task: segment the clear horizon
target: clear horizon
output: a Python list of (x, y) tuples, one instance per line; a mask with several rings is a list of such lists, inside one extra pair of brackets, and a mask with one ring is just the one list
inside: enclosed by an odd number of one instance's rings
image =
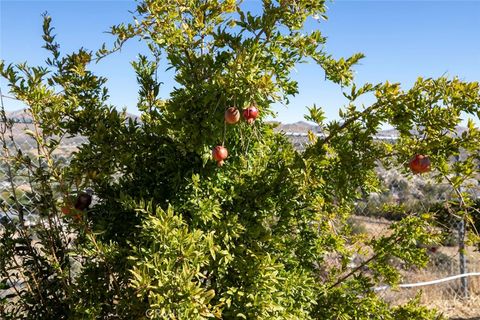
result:
[[(306, 24), (306, 31), (318, 27), (327, 38), (326, 51), (336, 57), (346, 57), (357, 52), (363, 52), (366, 56), (356, 68), (356, 83), (400, 82), (405, 90), (419, 77), (457, 76), (465, 81), (476, 81), (480, 79), (480, 44), (477, 39), (480, 28), (480, 1), (370, 1), (339, 0), (328, 4), (328, 20), (318, 24), (312, 19)], [(48, 53), (42, 47), (42, 13), (46, 11), (52, 16), (52, 23), (63, 53), (71, 52), (81, 47), (94, 51), (104, 43), (111, 44), (114, 39), (106, 32), (111, 25), (130, 21), (131, 16), (128, 10), (135, 10), (135, 1), (22, 1), (0, 0), (1, 33), (0, 38), (0, 58), (7, 63), (27, 62), (32, 65), (43, 65)], [(323, 70), (312, 64), (301, 64), (291, 76), (299, 82), (299, 94), (291, 99), (288, 109), (278, 104), (273, 108), (279, 115), (275, 120), (287, 123), (302, 121), (307, 107), (314, 103), (325, 108), (328, 119), (338, 119), (338, 110), (346, 101), (342, 96), (340, 87), (325, 81)], [(130, 61), (134, 60), (138, 52), (145, 52), (145, 46), (137, 41), (130, 41), (120, 52), (108, 57), (97, 64), (92, 64), (92, 71), (108, 78), (107, 86), (111, 96), (109, 103), (119, 108), (126, 108), (129, 113), (138, 114), (136, 107), (138, 88)], [(166, 99), (174, 85), (172, 71), (159, 73), (162, 82), (161, 97)], [(243, 4), (254, 13), (260, 10), (262, 2), (255, 0), (246, 0)], [(6, 109), (11, 112), (24, 106), (20, 103), (4, 98)], [(3, 78), (0, 82), (3, 94), (8, 94), (6, 82)]]

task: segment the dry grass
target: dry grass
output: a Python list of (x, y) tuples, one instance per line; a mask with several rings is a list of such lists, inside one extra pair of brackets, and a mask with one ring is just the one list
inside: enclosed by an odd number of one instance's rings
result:
[[(418, 288), (391, 290), (387, 291), (382, 294), (386, 300), (395, 304), (402, 304), (413, 298), (419, 293), (421, 293), (421, 303), (429, 307), (435, 308), (441, 312), (446, 317), (462, 319), (469, 319), (475, 317), (480, 317), (480, 277), (469, 277), (468, 283), (470, 297), (466, 299), (461, 296), (460, 291), (460, 280), (456, 280), (449, 282)], [(443, 278), (450, 275), (458, 273), (458, 271), (450, 273), (443, 270), (439, 270), (431, 266), (426, 269), (421, 271), (412, 271), (404, 272), (404, 282), (413, 283), (426, 281)]]
[[(424, 305), (437, 309), (445, 316), (449, 318), (458, 320), (463, 319), (473, 320), (478, 318), (480, 320), (480, 277), (468, 277), (469, 298), (465, 299), (460, 294), (460, 290), (461, 280), (459, 279), (435, 285), (406, 289), (387, 290), (380, 293), (385, 300), (395, 304), (402, 304), (413, 298), (421, 292), (420, 302)], [(403, 270), (402, 273), (403, 278), (402, 283), (414, 283), (427, 281), (444, 278), (448, 276), (459, 274), (458, 259), (458, 247), (440, 247), (436, 252), (430, 254), (431, 260), (426, 269), (420, 270)], [(390, 224), (388, 220), (363, 217), (354, 217), (355, 221), (363, 226), (368, 234), (373, 235), (383, 235), (387, 233), (387, 229)], [(466, 254), (468, 263), (467, 268), (468, 272), (480, 272), (480, 252), (476, 252), (473, 248), (468, 248)]]

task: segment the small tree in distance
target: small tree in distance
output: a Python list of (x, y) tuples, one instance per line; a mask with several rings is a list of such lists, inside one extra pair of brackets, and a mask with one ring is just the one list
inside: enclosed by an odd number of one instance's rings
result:
[[(410, 90), (402, 90), (399, 84), (390, 83), (355, 85), (351, 68), (364, 56), (335, 59), (324, 50), (325, 39), (318, 29), (307, 34), (303, 29), (306, 19), (327, 17), (324, 0), (263, 1), (263, 9), (258, 15), (245, 10), (239, 1), (198, 0), (162, 1), (139, 1), (133, 23), (114, 26), (110, 32), (118, 38), (112, 50), (104, 46), (95, 56), (108, 64), (108, 55), (133, 38), (144, 40), (152, 53), (131, 63), (138, 77), (140, 122), (130, 119), (107, 104), (106, 79), (94, 75), (87, 67), (94, 55), (84, 49), (62, 57), (47, 16), (44, 22), (45, 48), (52, 53), (45, 68), (1, 64), (0, 74), (9, 81), (11, 94), (26, 103), (39, 131), (32, 132), (40, 151), (28, 157), (13, 155), (8, 159), (18, 166), (35, 163), (31, 193), (39, 198), (41, 216), (52, 223), (39, 227), (41, 247), (31, 246), (16, 264), (15, 244), (6, 238), (19, 234), (20, 239), (30, 239), (22, 224), (5, 220), (3, 238), (2, 277), (9, 277), (8, 267), (30, 272), (22, 278), (28, 285), (17, 294), (18, 300), (3, 300), (4, 317), (32, 319), (139, 319), (147, 317), (165, 319), (439, 319), (437, 313), (416, 305), (415, 301), (404, 306), (390, 307), (372, 289), (379, 283), (396, 285), (401, 279), (391, 260), (399, 259), (406, 265), (424, 266), (428, 258), (424, 248), (417, 246), (438, 241), (431, 214), (410, 215), (393, 224), (388, 235), (367, 239), (350, 234), (347, 222), (357, 198), (378, 188), (375, 166), (406, 165), (415, 154), (430, 155), (433, 179), (452, 181), (465, 208), (470, 202), (458, 187), (478, 171), (479, 132), (472, 121), (461, 136), (454, 132), (463, 114), (479, 118), (479, 85), (454, 78), (418, 79)], [(274, 102), (285, 101), (298, 92), (297, 83), (290, 78), (291, 69), (303, 62), (316, 63), (324, 70), (327, 79), (342, 86), (349, 103), (340, 110), (341, 121), (326, 121), (322, 108), (311, 107), (306, 118), (320, 125), (325, 136), (310, 135), (311, 143), (303, 153), (296, 152), (286, 138), (265, 121)], [(71, 193), (88, 187), (95, 189), (96, 204), (77, 218), (62, 215), (60, 209), (69, 205)], [(60, 136), (83, 135), (89, 142), (81, 146), (68, 165), (52, 156)], [(167, 101), (159, 98), (161, 74), (157, 69), (161, 58), (167, 59), (177, 84)], [(374, 136), (385, 123), (400, 131), (400, 138), (395, 144), (375, 141)], [(369, 106), (356, 106), (357, 98), (369, 94), (377, 99)], [(245, 119), (225, 118), (226, 110), (236, 108)], [(453, 166), (448, 160), (462, 150), (467, 156)], [(360, 255), (364, 260), (353, 268), (349, 262), (352, 255)]]

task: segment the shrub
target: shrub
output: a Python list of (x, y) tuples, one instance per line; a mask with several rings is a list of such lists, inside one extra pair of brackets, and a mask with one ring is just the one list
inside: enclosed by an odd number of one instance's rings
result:
[[(127, 117), (108, 104), (104, 78), (96, 76), (87, 68), (94, 55), (85, 49), (63, 56), (53, 34), (49, 17), (44, 17), (44, 44), (51, 54), (46, 68), (0, 64), (0, 74), (9, 82), (11, 94), (25, 102), (37, 130), (29, 132), (40, 152), (24, 156), (18, 149), (6, 156), (7, 166), (25, 169), (31, 177), (30, 190), (37, 200), (32, 207), (43, 220), (34, 231), (26, 230), (21, 214), (19, 222), (4, 220), (0, 245), (0, 270), (2, 278), (17, 279), (26, 283), (3, 302), (2, 317), (33, 319), (138, 319), (155, 309), (155, 317), (247, 319), (398, 319), (405, 318), (436, 319), (436, 313), (412, 304), (392, 309), (371, 290), (376, 283), (396, 284), (401, 278), (392, 261), (401, 261), (407, 266), (425, 266), (429, 255), (415, 243), (431, 244), (439, 239), (432, 226), (432, 215), (407, 216), (392, 225), (390, 234), (370, 240), (352, 236), (344, 226), (359, 195), (377, 190), (379, 183), (374, 171), (379, 161), (386, 166), (405, 162), (415, 151), (431, 155), (436, 180), (449, 179), (456, 188), (471, 175), (480, 135), (472, 122), (466, 134), (455, 138), (444, 134), (461, 122), (460, 114), (476, 115), (479, 111), (479, 85), (454, 79), (420, 79), (406, 92), (397, 83), (354, 85), (352, 68), (363, 56), (335, 59), (324, 51), (325, 40), (320, 31), (301, 32), (307, 17), (326, 15), (324, 1), (263, 1), (263, 11), (256, 16), (234, 1), (139, 1), (135, 22), (111, 27), (117, 39), (111, 51), (105, 47), (96, 53), (99, 60), (118, 50), (128, 40), (137, 37), (146, 42), (151, 53), (133, 62), (139, 85), (140, 122)], [(326, 121), (320, 108), (311, 106), (307, 119), (324, 127), (325, 137), (310, 135), (311, 143), (302, 154), (295, 151), (286, 138), (265, 122), (274, 101), (285, 101), (299, 89), (289, 74), (296, 64), (306, 60), (319, 64), (329, 80), (343, 86), (349, 104), (340, 111), (341, 121)], [(167, 58), (178, 84), (167, 101), (158, 98), (160, 83), (156, 76), (160, 57)], [(244, 121), (228, 128), (224, 121), (225, 108), (235, 106), (240, 109), (253, 105), (258, 108), (260, 115), (252, 125)], [(89, 140), (73, 156), (69, 164), (53, 154), (63, 137), (80, 135)], [(88, 187), (95, 189), (95, 204), (88, 210), (65, 216), (61, 208), (72, 206), (72, 197)], [(396, 144), (378, 143), (372, 138), (386, 122), (400, 131), (400, 139)], [(211, 158), (211, 149), (223, 144), (230, 154), (221, 168)], [(456, 154), (461, 147), (472, 152), (461, 164), (450, 168), (447, 158)], [(358, 96), (373, 93), (377, 101), (363, 108), (355, 106)], [(348, 260), (360, 251), (369, 253), (358, 267), (350, 268)], [(7, 146), (9, 123), (4, 112), (2, 141)], [(461, 208), (469, 205), (462, 197)]]

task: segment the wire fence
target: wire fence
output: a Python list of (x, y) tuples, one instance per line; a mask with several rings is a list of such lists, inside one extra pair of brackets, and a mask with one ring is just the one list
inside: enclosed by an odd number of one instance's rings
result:
[[(458, 254), (451, 254), (447, 251), (440, 251), (439, 257), (433, 259), (451, 260), (448, 262), (443, 262), (440, 264), (431, 263), (425, 270), (412, 270), (404, 272), (403, 284), (397, 288), (378, 288), (378, 294), (383, 297), (385, 301), (395, 304), (401, 304), (415, 298), (420, 294), (420, 299), (421, 303), (427, 306), (436, 308), (442, 312), (448, 317), (454, 317), (460, 319), (473, 319), (480, 316), (480, 272), (478, 272), (478, 256), (470, 252), (467, 254), (469, 261), (467, 264), (469, 269), (477, 271), (459, 275), (458, 265), (453, 262), (458, 258)], [(464, 297), (462, 279), (466, 280), (468, 296)]]
[[(420, 294), (420, 300), (422, 304), (439, 309), (448, 317), (460, 317), (457, 319), (472, 319), (480, 316), (480, 252), (474, 247), (467, 246), (464, 251), (465, 263), (465, 272), (460, 266), (460, 255), (458, 234), (455, 222), (453, 218), (451, 234), (447, 236), (447, 241), (439, 245), (426, 248), (430, 260), (425, 268), (408, 267), (399, 262), (391, 261), (400, 270), (402, 278), (399, 285), (394, 287), (383, 285), (373, 288), (385, 301), (394, 304), (403, 304), (416, 297)], [(355, 216), (353, 222), (360, 229), (373, 237), (377, 237), (388, 233), (388, 228), (392, 221), (383, 218), (363, 216)], [(465, 287), (468, 292), (465, 296)]]
[[(39, 150), (39, 146), (35, 138), (27, 133), (37, 130), (31, 120), (18, 117), (13, 118), (11, 123), (7, 124), (0, 122), (0, 128), (3, 132), (2, 147), (0, 151), (0, 217), (7, 215), (13, 217), (17, 217), (22, 214), (27, 225), (34, 223), (36, 211), (35, 204), (37, 200), (31, 192), (31, 185), (32, 181), (31, 168), (28, 168), (24, 162), (20, 161), (16, 161), (19, 157), (26, 156), (33, 160), (38, 158)], [(71, 158), (71, 154), (77, 150), (80, 145), (87, 142), (86, 138), (79, 136), (75, 137), (63, 137), (60, 144), (51, 156), (58, 162), (68, 163)]]

